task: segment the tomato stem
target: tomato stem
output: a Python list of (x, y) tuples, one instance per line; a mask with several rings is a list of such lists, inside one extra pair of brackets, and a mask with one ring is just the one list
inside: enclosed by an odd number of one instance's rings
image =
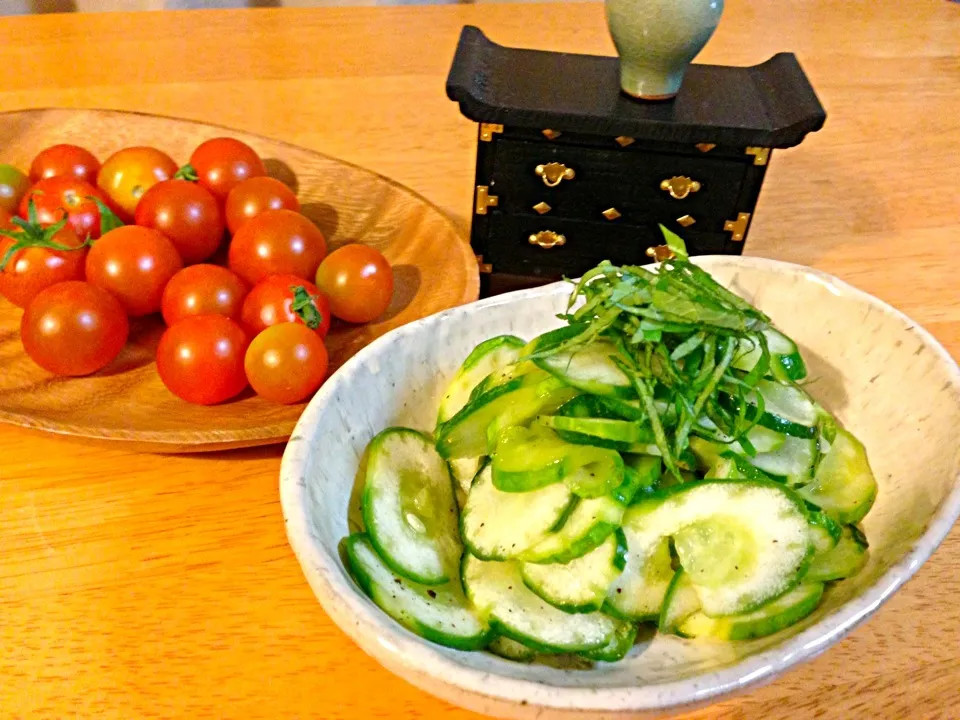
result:
[(305, 287), (300, 285), (294, 285), (289, 287), (293, 294), (293, 300), (291, 308), (310, 330), (315, 330), (320, 326), (323, 321), (323, 317), (317, 306), (315, 301), (316, 297), (309, 294)]
[(198, 182), (198, 176), (194, 167), (188, 163), (178, 169), (173, 178), (193, 182)]
[(28, 221), (18, 217), (12, 218), (12, 222), (20, 229), (13, 231), (0, 229), (0, 236), (11, 238), (15, 241), (7, 250), (0, 261), (0, 271), (4, 271), (14, 254), (23, 249), (33, 247), (38, 247), (67, 252), (83, 249), (91, 245), (92, 241), (88, 238), (81, 244), (76, 246), (67, 246), (53, 240), (57, 233), (65, 227), (68, 221), (66, 217), (54, 224), (43, 228), (37, 221), (37, 212), (32, 197), (28, 202)]
[(124, 222), (101, 200), (94, 196), (87, 196), (87, 199), (92, 201), (97, 205), (100, 215), (100, 235), (101, 237), (110, 231), (119, 227), (124, 227)]

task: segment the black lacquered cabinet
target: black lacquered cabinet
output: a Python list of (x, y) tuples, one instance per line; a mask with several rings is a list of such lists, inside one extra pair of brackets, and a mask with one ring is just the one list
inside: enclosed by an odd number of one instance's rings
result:
[(649, 263), (648, 250), (663, 243), (658, 223), (682, 234), (693, 254), (740, 254), (746, 239), (772, 149), (793, 146), (822, 125), (826, 116), (795, 57), (784, 53), (753, 69), (692, 65), (678, 98), (666, 103), (641, 103), (619, 94), (617, 59), (504, 48), (489, 41), (476, 27), (464, 27), (446, 88), (466, 116), (479, 123), (471, 241), (480, 263), (482, 292), (486, 295), (578, 275), (605, 258), (617, 263)]

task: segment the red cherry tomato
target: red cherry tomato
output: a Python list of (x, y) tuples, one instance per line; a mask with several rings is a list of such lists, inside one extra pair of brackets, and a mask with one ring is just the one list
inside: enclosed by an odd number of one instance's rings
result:
[(30, 170), (30, 180), (34, 183), (46, 178), (63, 176), (75, 178), (96, 185), (100, 164), (94, 155), (84, 148), (69, 144), (58, 144), (42, 150), (33, 160)]
[(198, 184), (184, 180), (167, 180), (153, 186), (141, 198), (135, 213), (136, 225), (153, 228), (161, 232), (172, 241), (186, 264), (201, 262), (215, 253), (224, 237), (224, 219), (218, 203), (211, 193)]
[(322, 340), (305, 326), (293, 323), (281, 323), (267, 328), (253, 340), (246, 352), (244, 364), (246, 376), (251, 386), (258, 395), (271, 401), (286, 404), (299, 402), (309, 397), (320, 387), (326, 376), (328, 365), (328, 355)]
[(247, 294), (247, 286), (236, 274), (226, 268), (214, 265), (202, 264), (187, 267), (177, 273), (167, 284), (162, 297), (162, 314), (167, 325), (171, 326), (186, 317), (204, 315), (220, 315), (236, 320), (240, 319), (244, 299)]
[(90, 374), (108, 365), (120, 353), (126, 342), (129, 330), (127, 317), (120, 303), (108, 293), (86, 282), (73, 281), (56, 284), (43, 290), (28, 305), (21, 319), (21, 337), (25, 351), (42, 368), (57, 375), (78, 376)]
[(329, 300), (332, 313), (337, 317), (352, 323), (368, 322), (377, 318), (385, 312), (389, 306), (393, 295), (393, 274), (391, 266), (384, 256), (375, 249), (360, 244), (350, 244), (337, 249), (323, 261), (317, 271), (316, 284)]
[(254, 285), (267, 276), (277, 274), (290, 274), (306, 279), (312, 279), (317, 268), (326, 254), (326, 241), (320, 230), (304, 216), (290, 210), (267, 210), (244, 224), (233, 238), (229, 248), (229, 266), (249, 284)]
[(87, 257), (85, 269), (87, 280), (109, 292), (119, 300), (130, 316), (142, 316), (160, 310), (163, 292), (168, 282), (183, 267), (181, 258), (172, 243), (160, 233), (154, 230), (137, 226), (124, 226), (110, 231), (94, 244)]
[(226, 199), (225, 212), (227, 225), (231, 234), (235, 234), (244, 223), (267, 210), (288, 209), (296, 212), (300, 212), (300, 204), (292, 190), (279, 180), (264, 175), (245, 180), (232, 189)]
[(109, 157), (103, 164), (97, 176), (97, 184), (106, 193), (114, 210), (125, 220), (131, 220), (141, 197), (152, 187), (158, 183), (171, 179), (177, 173), (177, 166), (173, 159), (161, 151), (150, 147), (133, 147), (120, 150)]
[(239, 394), (247, 385), (244, 369), (244, 356), (249, 342), (246, 333), (240, 325), (226, 317), (215, 315), (187, 317), (166, 330), (159, 343), (157, 355), (157, 369), (163, 383), (171, 392), (187, 402), (206, 405), (222, 402)]
[[(15, 233), (16, 238), (0, 235), (0, 294), (16, 305), (25, 308), (34, 297), (43, 290), (55, 284), (73, 280), (83, 280), (87, 251), (69, 224), (50, 236), (38, 227), (27, 232), (12, 223), (10, 214), (0, 209), (0, 229)], [(59, 250), (38, 244), (30, 246), (30, 239), (39, 236), (61, 246), (78, 248), (74, 250)], [(7, 254), (16, 244), (26, 245), (7, 258)]]
[(53, 177), (38, 181), (21, 199), (19, 214), (22, 218), (29, 219), (29, 203), (34, 202), (39, 224), (45, 226), (53, 225), (66, 217), (79, 238), (99, 238), (101, 217), (97, 203), (88, 198), (94, 197), (105, 203), (106, 197), (103, 192), (84, 181), (68, 177)]
[[(274, 275), (264, 279), (253, 288), (244, 300), (241, 315), (242, 323), (254, 334), (258, 334), (270, 326), (286, 322), (303, 324), (316, 332), (322, 338), (327, 336), (331, 322), (331, 314), (328, 301), (314, 284), (292, 275)], [(303, 288), (295, 293), (295, 288)]]
[(197, 147), (190, 159), (190, 166), (194, 169), (199, 183), (212, 192), (221, 202), (225, 201), (231, 190), (246, 179), (266, 175), (266, 169), (263, 162), (254, 150), (243, 142), (232, 138), (223, 137), (209, 140)]
[(7, 164), (0, 164), (0, 208), (10, 213), (16, 213), (22, 198), (29, 188), (30, 182), (25, 174), (14, 166)]

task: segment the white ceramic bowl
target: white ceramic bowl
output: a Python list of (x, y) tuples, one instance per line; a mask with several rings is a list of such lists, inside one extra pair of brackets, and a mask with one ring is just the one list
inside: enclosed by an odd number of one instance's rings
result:
[(390, 332), (360, 352), (327, 382), (303, 414), (283, 457), (280, 490), (289, 539), (309, 582), (326, 612), (357, 644), (392, 671), (425, 690), (470, 709), (499, 717), (617, 718), (679, 710), (773, 678), (791, 666), (818, 655), (876, 610), (936, 549), (960, 513), (960, 370), (949, 355), (927, 332), (886, 304), (828, 275), (803, 267), (757, 258), (709, 257), (697, 260), (719, 280), (756, 304), (799, 343), (810, 370), (810, 391), (864, 441), (880, 485), (877, 503), (863, 524), (871, 545), (869, 564), (859, 575), (830, 589), (819, 609), (807, 621), (766, 639), (733, 644), (696, 642), (661, 636), (636, 647), (625, 661), (581, 671), (515, 664), (484, 653), (466, 653), (438, 647), (406, 631), (380, 611), (352, 581), (341, 564), (336, 545), (348, 532), (347, 511), (358, 463), (368, 441), (381, 429), (398, 424), (432, 431), (440, 391), (465, 356), (480, 340), (508, 332), (528, 339), (559, 324), (554, 315), (564, 306), (570, 287), (562, 283), (496, 297), (435, 315)]

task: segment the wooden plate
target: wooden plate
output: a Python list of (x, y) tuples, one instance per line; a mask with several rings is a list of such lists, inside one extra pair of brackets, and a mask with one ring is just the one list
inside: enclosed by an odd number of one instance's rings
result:
[[(207, 138), (228, 135), (250, 144), (265, 160), (270, 173), (295, 188), (305, 212), (324, 232), (332, 249), (354, 240), (380, 249), (395, 267), (395, 300), (380, 321), (361, 326), (334, 325), (327, 341), (333, 371), (372, 340), (399, 325), (478, 298), (477, 264), (466, 238), (442, 212), (407, 188), (367, 170), (297, 146), (217, 126), (143, 114), (97, 110), (43, 109), (0, 114), (0, 161), (26, 169), (36, 152), (55, 143), (70, 142), (85, 146), (103, 160), (114, 151), (132, 145), (156, 146), (184, 164), (195, 146)], [(19, 338), (20, 309), (0, 298), (0, 422), (95, 440), (115, 441), (140, 451), (189, 452), (263, 445), (287, 440), (304, 405), (282, 406), (263, 401), (248, 390), (235, 400), (213, 407), (191, 405), (176, 398), (162, 385), (154, 365), (155, 349), (164, 326), (159, 316), (138, 320), (132, 327), (130, 343), (112, 365), (87, 378), (56, 378), (37, 367), (24, 353)]]

